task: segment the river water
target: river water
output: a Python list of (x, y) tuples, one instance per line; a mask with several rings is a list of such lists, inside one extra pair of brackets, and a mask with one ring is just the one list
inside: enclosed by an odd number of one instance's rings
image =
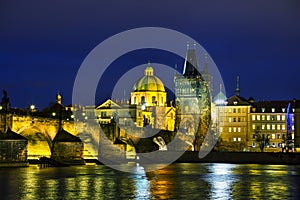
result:
[(4, 169), (0, 169), (0, 199), (99, 199), (300, 199), (300, 166), (276, 165), (236, 164), (183, 164), (176, 163), (159, 170), (145, 173), (144, 168), (140, 166), (136, 167), (136, 173), (127, 173), (118, 171), (102, 165), (94, 165), (66, 167), (57, 168), (51, 167), (41, 169), (34, 165), (26, 168)]

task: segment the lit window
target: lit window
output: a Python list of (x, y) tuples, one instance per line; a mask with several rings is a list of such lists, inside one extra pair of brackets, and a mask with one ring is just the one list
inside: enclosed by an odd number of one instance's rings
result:
[(277, 121), (280, 121), (281, 118), (280, 115), (277, 115)]
[(229, 107), (229, 113), (233, 112), (232, 111), (231, 107), (230, 109)]
[(294, 125), (292, 125), (292, 130), (294, 130)]
[(229, 128), (229, 132), (232, 132), (232, 128), (230, 126)]
[(282, 108), (282, 112), (285, 112), (285, 108)]
[(285, 130), (286, 129), (286, 125), (284, 123), (282, 126), (282, 130)]
[(233, 141), (236, 141), (236, 138), (233, 138)]
[(262, 128), (263, 131), (265, 129), (265, 125), (263, 123)]
[(276, 135), (274, 134), (272, 134), (272, 139), (275, 139)]
[(273, 111), (271, 112), (275, 112), (275, 108), (270, 109)]
[(262, 120), (265, 120), (265, 115), (262, 115)]
[(285, 121), (285, 115), (280, 116), (282, 117), (282, 121)]
[(255, 119), (255, 115), (252, 115), (252, 121), (256, 120)]
[(267, 130), (270, 130), (270, 124), (267, 124)]
[(230, 116), (229, 121), (230, 122), (232, 122), (232, 118)]
[(277, 130), (280, 130), (280, 124), (277, 125)]
[(241, 132), (241, 128), (239, 126), (238, 128), (238, 132)]
[(236, 132), (236, 127), (235, 128), (234, 126), (233, 131)]
[(257, 115), (257, 120), (260, 120), (260, 115)]
[(255, 130), (255, 124), (253, 124), (252, 127), (253, 130)]
[(265, 108), (262, 108), (262, 112), (265, 112)]
[(238, 141), (241, 141), (241, 138), (239, 136)]
[(256, 145), (256, 143), (254, 142), (252, 142), (252, 147), (255, 147)]
[(270, 115), (267, 115), (267, 119), (269, 122), (270, 118)]
[(277, 135), (277, 139), (280, 139), (280, 136), (282, 135), (278, 134)]
[(275, 143), (272, 143), (272, 147), (275, 147)]
[(272, 130), (275, 130), (275, 124), (272, 124)]
[(223, 127), (219, 127), (221, 128), (219, 129), (222, 134), (223, 131)]

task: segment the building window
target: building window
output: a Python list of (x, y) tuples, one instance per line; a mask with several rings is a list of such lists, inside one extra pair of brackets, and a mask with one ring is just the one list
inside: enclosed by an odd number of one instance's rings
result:
[(265, 112), (265, 108), (262, 108), (262, 112)]
[(236, 132), (236, 127), (235, 128), (234, 126), (233, 131)]
[(275, 139), (276, 135), (274, 134), (272, 134), (272, 139)]
[(252, 115), (252, 121), (255, 121), (255, 115)]
[(275, 124), (272, 124), (272, 130), (275, 130)]
[(262, 119), (264, 122), (265, 118), (265, 115), (262, 115)]
[(231, 107), (230, 109), (229, 107), (229, 113), (233, 112), (232, 111)]
[(252, 142), (252, 147), (256, 147), (256, 143), (254, 142)]
[(232, 118), (230, 116), (229, 121), (230, 122), (232, 122)]
[(277, 135), (277, 139), (280, 139), (280, 136), (282, 135), (278, 134)]
[(241, 132), (241, 128), (239, 126), (238, 128), (238, 132)]
[(294, 130), (294, 125), (292, 125), (292, 130)]
[(275, 108), (273, 108), (271, 109), (273, 113), (275, 112)]
[(143, 95), (141, 98), (141, 103), (142, 105), (145, 104), (145, 97)]
[(261, 119), (259, 114), (258, 116), (257, 114), (257, 120), (260, 120)]
[(234, 108), (233, 111), (233, 113), (236, 113), (236, 108)]
[(282, 130), (286, 130), (286, 125), (284, 123), (282, 126)]
[(254, 123), (252, 126), (253, 131), (254, 130), (255, 130), (256, 127)]
[(233, 141), (236, 141), (236, 138), (233, 138)]
[(275, 143), (272, 143), (272, 147), (274, 148), (275, 147)]
[(252, 137), (252, 139), (255, 139), (255, 134), (253, 134)]
[(238, 109), (238, 113), (241, 113), (241, 109), (239, 107)]
[(278, 143), (278, 148), (281, 148), (281, 143)]
[(262, 128), (263, 131), (265, 129), (265, 125), (263, 123)]
[(270, 124), (267, 124), (267, 130), (270, 130)]
[(280, 130), (281, 126), (280, 128), (280, 124), (277, 124), (277, 130)]
[(154, 96), (152, 96), (152, 103), (155, 104), (156, 102), (156, 97)]
[(229, 128), (229, 132), (232, 132), (232, 128), (230, 126)]
[(236, 118), (233, 118), (233, 122), (236, 122)]
[(284, 113), (285, 112), (285, 108), (282, 108), (282, 112)]
[(267, 115), (267, 119), (269, 122), (270, 118), (270, 115)]
[(238, 121), (239, 122), (241, 122), (241, 118), (239, 116)]
[(223, 127), (220, 127), (219, 129), (222, 134), (223, 131)]
[(285, 122), (285, 115), (283, 115), (281, 117), (283, 122), (284, 120)]
[(238, 139), (239, 143), (241, 140), (240, 136)]
[(242, 112), (245, 113), (245, 108), (242, 108)]
[(277, 115), (277, 121), (280, 121), (281, 119), (280, 115)]
[(136, 99), (136, 97), (134, 97), (134, 104), (137, 104)]

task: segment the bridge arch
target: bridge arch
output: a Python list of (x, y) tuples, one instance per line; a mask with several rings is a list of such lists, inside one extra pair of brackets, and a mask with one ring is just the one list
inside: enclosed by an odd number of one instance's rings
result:
[(51, 154), (52, 140), (50, 135), (45, 131), (37, 126), (25, 126), (15, 132), (27, 138), (28, 140), (28, 158), (31, 159), (37, 159), (43, 156), (51, 157)]

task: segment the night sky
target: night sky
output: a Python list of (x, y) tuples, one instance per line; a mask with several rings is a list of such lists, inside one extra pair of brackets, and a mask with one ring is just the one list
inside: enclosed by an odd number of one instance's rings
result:
[[(148, 26), (169, 28), (183, 33), (197, 40), (207, 51), (218, 67), (224, 80), (227, 96), (234, 95), (236, 75), (240, 76), (241, 96), (248, 98), (252, 95), (255, 100), (282, 100), (296, 98), (300, 99), (299, 87), (300, 83), (299, 73), (300, 67), (300, 4), (298, 0), (290, 1), (265, 0), (239, 1), (214, 1), (184, 0), (146, 1), (139, 0), (115, 1), (54, 1), (26, 1), (0, 0), (0, 65), (1, 69), (0, 88), (7, 90), (12, 106), (24, 108), (31, 104), (35, 104), (39, 110), (45, 107), (54, 100), (58, 90), (63, 95), (63, 104), (70, 104), (72, 100), (72, 88), (79, 67), (91, 50), (110, 36), (129, 29)], [(96, 101), (100, 103), (110, 96), (110, 89), (116, 80), (132, 66), (140, 65), (148, 62), (163, 63), (172, 67), (176, 64), (182, 65), (181, 60), (170, 55), (165, 55), (161, 53), (144, 51), (124, 56), (116, 61), (107, 75), (111, 78), (104, 81), (108, 85), (98, 90)], [(181, 48), (186, 48), (184, 43)], [(201, 66), (203, 61), (199, 61)]]

